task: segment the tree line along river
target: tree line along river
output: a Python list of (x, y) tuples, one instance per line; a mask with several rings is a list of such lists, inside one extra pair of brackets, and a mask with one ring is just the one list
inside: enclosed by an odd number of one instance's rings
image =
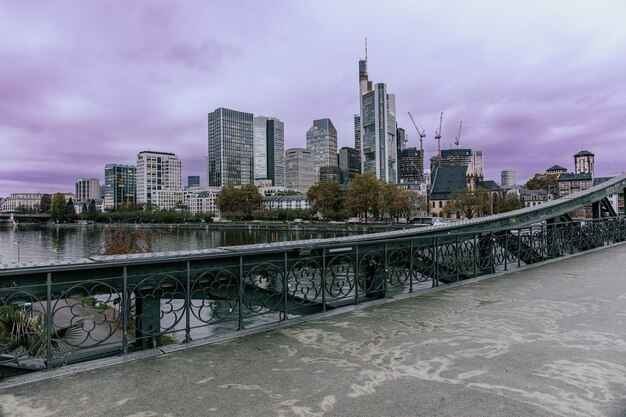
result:
[[(312, 228), (299, 225), (269, 225), (259, 224), (236, 226), (229, 225), (222, 227), (214, 225), (187, 227), (172, 225), (141, 227), (141, 231), (156, 232), (159, 239), (153, 239), (152, 248), (153, 252), (195, 250), (237, 245), (337, 237), (382, 230), (380, 229), (370, 230), (347, 225), (327, 228), (321, 227)], [(22, 262), (43, 262), (57, 260), (72, 260), (102, 253), (103, 232), (107, 226), (97, 225), (76, 226), (72, 225), (18, 225), (11, 228), (0, 228), (0, 263)], [(130, 229), (135, 225), (128, 225)]]

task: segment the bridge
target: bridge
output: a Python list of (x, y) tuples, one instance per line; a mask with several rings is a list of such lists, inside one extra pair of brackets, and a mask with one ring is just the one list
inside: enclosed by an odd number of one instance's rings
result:
[(11, 226), (15, 223), (25, 222), (32, 223), (48, 222), (51, 218), (51, 214), (27, 214), (7, 212), (0, 212), (0, 226), (5, 225), (9, 225)]
[[(36, 370), (49, 370), (64, 365), (149, 350), (171, 344), (180, 345), (300, 319), (403, 295), (416, 293), (478, 277), (513, 270), (624, 241), (626, 237), (626, 222), (606, 204), (606, 197), (626, 189), (626, 174), (599, 185), (541, 206), (445, 225), (339, 238), (231, 247), (197, 251), (115, 256), (95, 256), (87, 259), (39, 264), (0, 264), (0, 309), (11, 312), (14, 321), (24, 322), (23, 333), (0, 340), (0, 372), (10, 375)], [(571, 220), (568, 213), (586, 204), (593, 207), (595, 219)]]
[(120, 416), (318, 416), (475, 416), (614, 417), (626, 415), (626, 366), (626, 279), (626, 245), (621, 244), (506, 273), (382, 300), (351, 306), (338, 315), (333, 312), (276, 323), (257, 333), (219, 343), (190, 342), (188, 350), (172, 345), (143, 352), (141, 356), (127, 355), (0, 381), (0, 415)]

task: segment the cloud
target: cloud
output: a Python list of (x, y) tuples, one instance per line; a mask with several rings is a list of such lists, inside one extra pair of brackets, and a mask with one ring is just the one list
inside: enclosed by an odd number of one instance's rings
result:
[(398, 122), (409, 132), (409, 145), (419, 146), (407, 110), (427, 132), (426, 148), (432, 156), (437, 147), (431, 135), (438, 126), (440, 111), (444, 111), (443, 147), (451, 146), (463, 119), (462, 146), (484, 150), (487, 177), (498, 180), (501, 168), (517, 169), (520, 180), (557, 163), (572, 168), (573, 154), (585, 147), (595, 153), (598, 173), (607, 174), (625, 168), (618, 151), (623, 146), (626, 94), (621, 72), (626, 65), (626, 29), (620, 22), (626, 7), (617, 1), (583, 2), (554, 1), (548, 4), (500, 3), (479, 0), (430, 2), (391, 1), (383, 8), (375, 1), (311, 2), (196, 1), (148, 3), (133, 1), (119, 3), (70, 1), (55, 4), (27, 1), (5, 5), (0, 22), (0, 142), (5, 158), (0, 167), (0, 196), (13, 192), (70, 190), (78, 177), (102, 177), (105, 163), (133, 163), (138, 152), (149, 149), (173, 152), (182, 158), (184, 175), (205, 175), (206, 114), (221, 106), (279, 118), (285, 122), (286, 147), (305, 146), (305, 133), (315, 118), (330, 117), (338, 130), (340, 146), (353, 146), (353, 114), (358, 112), (358, 61), (364, 54), (363, 38), (368, 37), (368, 66), (371, 81), (385, 82), (397, 98)]

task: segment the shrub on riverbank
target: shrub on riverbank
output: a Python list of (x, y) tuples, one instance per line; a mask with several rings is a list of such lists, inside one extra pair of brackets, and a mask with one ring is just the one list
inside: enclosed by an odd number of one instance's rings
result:
[(209, 222), (213, 221), (211, 213), (200, 213), (194, 214), (188, 211), (176, 211), (172, 210), (154, 211), (148, 211), (138, 210), (136, 211), (121, 211), (106, 213), (98, 213), (94, 221), (100, 223), (143, 223), (166, 224), (194, 223)]

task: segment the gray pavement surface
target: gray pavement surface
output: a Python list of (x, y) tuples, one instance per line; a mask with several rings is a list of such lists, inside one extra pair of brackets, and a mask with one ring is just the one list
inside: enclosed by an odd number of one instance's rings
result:
[(425, 294), (228, 341), (15, 386), (0, 386), (0, 416), (123, 416), (142, 417), (165, 416), (479, 416), (626, 416), (626, 245), (619, 245), (544, 265)]

